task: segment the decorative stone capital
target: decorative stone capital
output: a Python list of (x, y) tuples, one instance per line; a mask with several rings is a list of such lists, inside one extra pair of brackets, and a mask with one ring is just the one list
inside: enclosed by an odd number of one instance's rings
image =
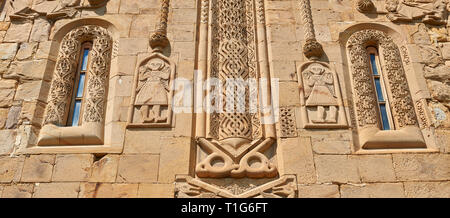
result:
[(375, 6), (371, 0), (358, 0), (356, 3), (356, 9), (360, 12), (362, 13), (366, 13), (374, 10), (375, 8)]
[(168, 46), (169, 45), (169, 41), (165, 32), (159, 30), (157, 31), (151, 35), (150, 40), (150, 45), (152, 48), (153, 49), (157, 50), (161, 50)]
[(315, 40), (307, 40), (303, 47), (303, 51), (305, 56), (309, 59), (319, 59), (324, 53), (323, 49), (321, 44)]

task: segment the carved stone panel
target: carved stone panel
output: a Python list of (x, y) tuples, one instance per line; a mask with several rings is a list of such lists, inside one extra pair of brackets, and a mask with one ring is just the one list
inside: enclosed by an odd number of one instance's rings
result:
[(260, 185), (260, 183), (265, 182), (256, 180), (250, 181), (233, 182), (227, 183), (226, 179), (221, 180), (222, 185), (212, 184), (207, 183), (195, 178), (187, 176), (178, 176), (175, 185), (176, 186), (175, 193), (175, 198), (296, 198), (298, 195), (297, 181), (295, 176), (284, 176), (279, 179)]
[(132, 128), (149, 127), (172, 127), (172, 106), (173, 86), (175, 75), (175, 64), (162, 54), (158, 52), (153, 54), (139, 64), (135, 77), (135, 82), (131, 108), (129, 115), (129, 122), (128, 127)]
[[(261, 125), (261, 115), (259, 110), (260, 98), (264, 97), (259, 93), (260, 77), (269, 78), (265, 63), (258, 66), (257, 53), (262, 57), (267, 55), (265, 36), (265, 31), (256, 31), (260, 28), (264, 28), (264, 10), (263, 1), (247, 0), (211, 0), (210, 4), (206, 1), (202, 1), (202, 13), (211, 6), (210, 39), (204, 37), (199, 50), (206, 50), (207, 43), (211, 52), (208, 62), (210, 68), (209, 77), (220, 82), (223, 86), (217, 86), (207, 91), (209, 95), (218, 94), (222, 97), (212, 103), (221, 110), (208, 113), (205, 137), (199, 137), (197, 143), (199, 147), (198, 154), (198, 160), (195, 172), (198, 177), (205, 178), (222, 178), (226, 177), (239, 178), (247, 177), (252, 178), (272, 178), (278, 175), (277, 167), (271, 160), (274, 155), (273, 146), (275, 139), (269, 135), (265, 139), (263, 131), (269, 129), (269, 125)], [(251, 111), (251, 99), (257, 102), (257, 110)], [(238, 81), (255, 81), (257, 88)], [(200, 36), (208, 34), (201, 31)], [(229, 85), (235, 85), (230, 90)]]
[(379, 46), (380, 51), (383, 63), (384, 63), (387, 83), (390, 93), (390, 101), (392, 109), (392, 113), (395, 125), (399, 128), (407, 126), (417, 126), (417, 119), (412, 99), (404, 70), (399, 48), (390, 37), (383, 32), (378, 30), (367, 29), (359, 31), (353, 34), (349, 39), (347, 46), (350, 58), (354, 90), (356, 114), (360, 128), (369, 125), (378, 126), (377, 110), (376, 112), (377, 104), (374, 88), (372, 84), (370, 66), (366, 49), (368, 43), (376, 42)]
[(109, 0), (89, 0), (85, 1), (79, 0), (38, 0), (34, 1), (20, 0), (13, 0), (15, 1), (10, 1), (10, 3), (14, 13), (10, 16), (12, 20), (17, 19), (34, 19), (38, 17), (44, 17), (50, 20), (55, 20), (74, 17), (80, 9), (94, 9), (105, 6)]
[(386, 14), (387, 18), (393, 22), (397, 23), (404, 22), (417, 22), (424, 23), (430, 25), (436, 26), (443, 25), (447, 24), (450, 4), (447, 0), (385, 0), (384, 4), (374, 0), (357, 0), (355, 5), (356, 9), (362, 13), (369, 13)]
[(300, 84), (300, 96), (302, 121), (305, 128), (343, 128), (347, 127), (347, 120), (345, 114), (345, 110), (343, 105), (341, 92), (337, 75), (327, 64), (320, 62), (309, 62), (300, 67), (299, 71), (298, 80)]
[(295, 112), (295, 108), (289, 107), (281, 107), (280, 110), (280, 130), (281, 134), (280, 137), (289, 138), (293, 138), (297, 137), (297, 129)]
[(84, 109), (83, 123), (87, 122), (102, 123), (104, 119), (106, 95), (108, 85), (107, 83), (109, 75), (111, 52), (112, 53), (113, 42), (109, 32), (104, 28), (92, 25), (88, 25), (77, 28), (68, 33), (62, 40), (55, 71), (53, 77), (48, 100), (48, 104), (46, 109), (45, 124), (52, 124), (64, 127), (72, 94), (78, 57), (80, 52), (81, 44), (85, 41), (93, 40), (92, 55), (88, 74), (86, 103)]

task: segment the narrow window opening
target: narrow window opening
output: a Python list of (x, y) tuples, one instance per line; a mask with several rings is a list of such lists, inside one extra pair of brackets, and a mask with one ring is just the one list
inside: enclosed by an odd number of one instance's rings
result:
[(371, 67), (372, 76), (373, 84), (374, 85), (377, 97), (377, 101), (380, 120), (380, 125), (382, 130), (391, 130), (395, 129), (391, 114), (387, 93), (383, 77), (383, 74), (379, 58), (378, 51), (375, 47), (368, 47), (367, 50), (369, 55)]
[(72, 95), (71, 105), (68, 116), (67, 126), (80, 126), (82, 121), (83, 108), (83, 104), (85, 95), (85, 85), (87, 80), (88, 74), (87, 75), (88, 70), (90, 55), (92, 46), (92, 42), (87, 42), (82, 44), (80, 55), (78, 67), (74, 83), (73, 96)]

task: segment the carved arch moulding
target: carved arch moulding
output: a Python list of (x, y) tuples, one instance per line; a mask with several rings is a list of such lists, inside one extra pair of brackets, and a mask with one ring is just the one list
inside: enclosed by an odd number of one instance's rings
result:
[[(18, 153), (120, 153), (123, 145), (111, 139), (112, 125), (108, 124), (106, 117), (107, 110), (112, 110), (112, 108), (106, 108), (112, 59), (113, 59), (114, 35), (111, 31), (115, 29), (112, 25), (108, 26), (92, 25), (87, 23), (107, 24), (107, 22), (96, 19), (85, 20), (81, 19), (68, 24), (60, 29), (55, 35), (62, 36), (61, 41), (54, 41), (52, 46), (57, 45), (59, 49), (55, 67), (51, 77), (51, 83), (47, 98), (47, 103), (41, 128), (37, 132), (36, 138), (31, 137), (26, 147), (20, 149)], [(79, 62), (82, 45), (86, 42), (93, 43), (87, 69), (87, 77), (84, 98), (81, 108), (83, 112), (80, 118), (82, 121), (80, 126), (67, 126), (66, 124), (74, 90), (74, 83)]]
[[(194, 171), (191, 176), (179, 175), (176, 184), (177, 192), (176, 197), (293, 197), (297, 195), (297, 188), (295, 176), (279, 175), (276, 158), (276, 146), (275, 115), (273, 110), (263, 112), (261, 108), (272, 107), (270, 80), (270, 70), (268, 60), (264, 0), (201, 0), (199, 9), (200, 17), (198, 22), (199, 30), (197, 61), (197, 71), (201, 73), (195, 80), (195, 84), (202, 84), (206, 81), (215, 81), (219, 83), (210, 82), (204, 87), (196, 85), (195, 98), (194, 102), (213, 101), (207, 108), (196, 112), (195, 121), (196, 157), (191, 159)], [(244, 83), (230, 84), (234, 88), (229, 89), (229, 81), (254, 81), (253, 85)], [(240, 104), (242, 110), (238, 110), (236, 105), (230, 106), (230, 102)], [(223, 96), (218, 98), (209, 99), (213, 96)]]
[[(359, 29), (352, 33), (346, 42), (347, 56), (349, 61), (350, 73), (353, 95), (353, 115), (354, 115), (357, 134), (357, 140), (359, 143), (359, 152), (364, 153), (365, 151), (376, 150), (392, 151), (405, 149), (423, 151), (434, 149), (433, 137), (427, 129), (420, 128), (417, 114), (422, 117), (422, 109), (418, 110), (414, 105), (418, 105), (413, 100), (404, 67), (400, 50), (396, 42), (387, 34), (384, 31), (376, 29)], [(369, 46), (374, 46), (378, 48), (387, 94), (389, 100), (391, 113), (395, 128), (392, 130), (382, 131), (380, 125), (377, 108), (378, 108), (375, 89), (372, 83), (372, 76), (367, 48)]]

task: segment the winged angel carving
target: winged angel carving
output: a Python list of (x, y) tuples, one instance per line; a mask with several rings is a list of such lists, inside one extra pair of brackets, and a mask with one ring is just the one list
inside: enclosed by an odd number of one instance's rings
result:
[(136, 92), (135, 106), (140, 106), (140, 112), (142, 119), (146, 123), (154, 123), (163, 122), (167, 121), (167, 117), (161, 115), (161, 106), (167, 106), (169, 102), (168, 97), (170, 91), (169, 88), (169, 84), (171, 73), (171, 68), (164, 60), (155, 58), (156, 59), (151, 59), (148, 63), (144, 65), (139, 68), (139, 79), (138, 84)]
[(40, 16), (45, 16), (47, 19), (54, 20), (73, 17), (79, 9), (87, 9), (98, 8), (104, 6), (110, 0), (89, 0), (85, 3), (81, 0), (37, 0), (33, 1), (29, 0), (10, 0), (9, 4), (13, 11), (13, 13), (11, 16), (12, 19), (33, 19)]
[(388, 18), (393, 21), (407, 21), (420, 20), (424, 23), (432, 25), (442, 25), (447, 23), (448, 13), (450, 9), (450, 4), (448, 0), (386, 0), (386, 9), (388, 12)]

